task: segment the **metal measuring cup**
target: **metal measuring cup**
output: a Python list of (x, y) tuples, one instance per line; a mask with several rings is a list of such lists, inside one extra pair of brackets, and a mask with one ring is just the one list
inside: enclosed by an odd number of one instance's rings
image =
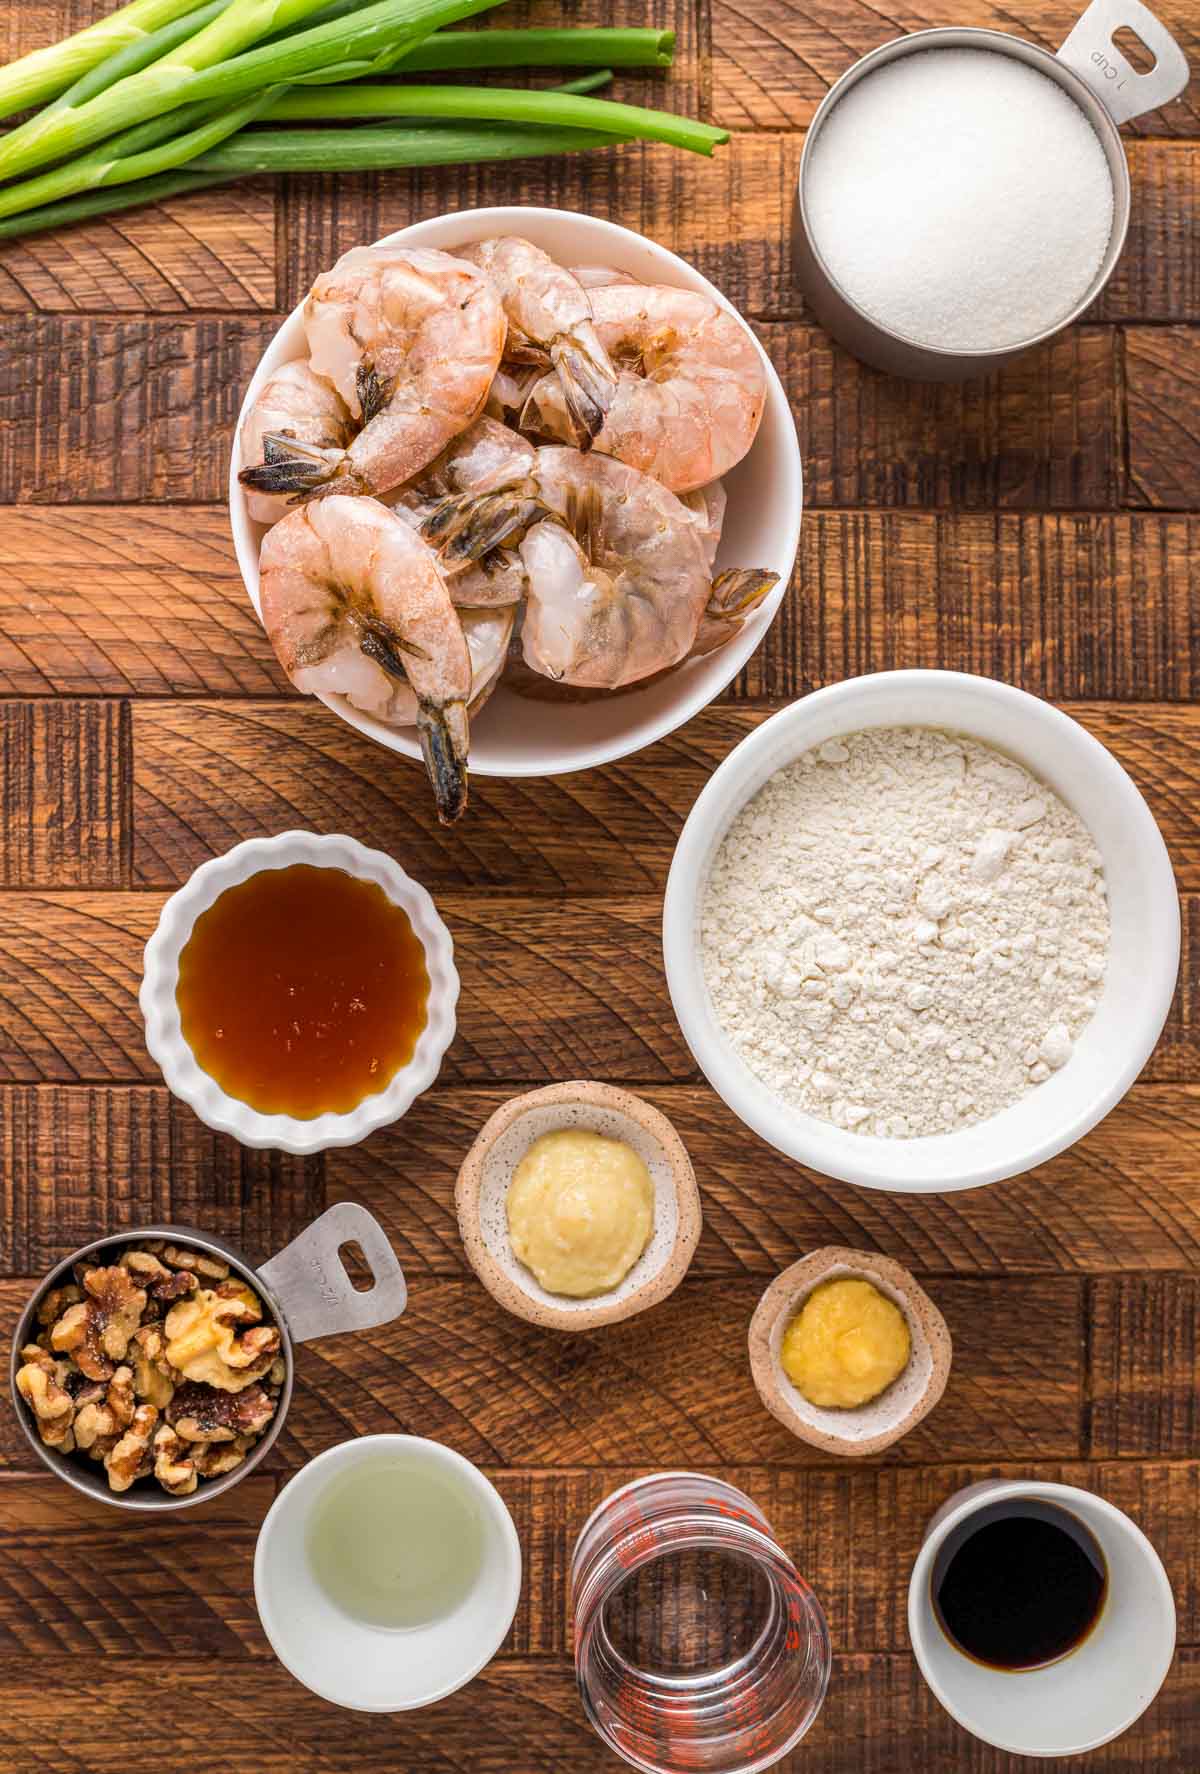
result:
[[(317, 1337), (371, 1328), (392, 1321), (404, 1311), (408, 1295), (402, 1268), (383, 1229), (363, 1206), (345, 1201), (330, 1208), (270, 1260), (256, 1270), (230, 1242), (183, 1225), (153, 1225), (133, 1228), (92, 1241), (59, 1263), (39, 1285), (23, 1311), (14, 1334), (10, 1364), (10, 1386), (14, 1408), (28, 1442), (48, 1469), (77, 1490), (121, 1509), (154, 1513), (191, 1507), (223, 1494), (256, 1468), (275, 1444), (290, 1406), (294, 1381), (294, 1345)], [(175, 1498), (155, 1485), (114, 1494), (102, 1470), (47, 1446), (39, 1435), (33, 1414), (16, 1387), (21, 1350), (37, 1336), (36, 1307), (51, 1289), (72, 1279), (72, 1265), (87, 1260), (116, 1261), (120, 1252), (142, 1240), (163, 1240), (222, 1260), (261, 1297), (267, 1317), (279, 1327), (285, 1374), (272, 1421), (240, 1466), (222, 1476), (202, 1481), (191, 1495)], [(372, 1272), (374, 1286), (359, 1292), (348, 1275), (338, 1252), (349, 1241), (357, 1242)]]
[[(948, 381), (989, 374), (1014, 357), (1050, 338), (1077, 319), (1103, 291), (1123, 250), (1130, 215), (1130, 177), (1119, 125), (1180, 95), (1190, 78), (1186, 58), (1166, 27), (1138, 0), (1093, 0), (1055, 55), (1017, 36), (988, 29), (948, 27), (919, 31), (884, 44), (855, 63), (830, 89), (809, 127), (801, 160), (794, 208), (793, 263), (807, 302), (825, 329), (858, 357), (877, 368), (905, 377)], [(810, 229), (806, 201), (806, 179), (816, 141), (836, 105), (859, 80), (902, 56), (944, 48), (977, 48), (1019, 59), (1052, 79), (1084, 111), (1104, 149), (1113, 186), (1113, 222), (1107, 249), (1088, 290), (1069, 312), (1041, 333), (1004, 347), (967, 351), (925, 345), (887, 327), (856, 304), (828, 270)], [(1136, 71), (1112, 41), (1114, 31), (1130, 27), (1157, 59), (1145, 75)]]

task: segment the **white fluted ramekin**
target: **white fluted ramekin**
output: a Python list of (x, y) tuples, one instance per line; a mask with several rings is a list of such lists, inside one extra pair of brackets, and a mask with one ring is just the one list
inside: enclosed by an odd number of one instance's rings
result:
[[(453, 942), (428, 893), (385, 854), (343, 835), (319, 835), (295, 829), (270, 838), (248, 840), (196, 869), (185, 885), (168, 900), (145, 950), (143, 981), (139, 996), (149, 1050), (171, 1091), (190, 1106), (205, 1124), (253, 1148), (277, 1148), (301, 1155), (356, 1143), (378, 1128), (398, 1120), (435, 1079), (455, 1032), (460, 980), (453, 961)], [(386, 1089), (368, 1096), (349, 1113), (328, 1112), (309, 1119), (263, 1113), (227, 1094), (199, 1064), (184, 1036), (176, 995), (180, 957), (197, 920), (225, 891), (261, 872), (298, 864), (337, 869), (380, 886), (391, 902), (405, 910), (424, 951), (430, 984), (426, 1021), (411, 1059), (395, 1074)]]

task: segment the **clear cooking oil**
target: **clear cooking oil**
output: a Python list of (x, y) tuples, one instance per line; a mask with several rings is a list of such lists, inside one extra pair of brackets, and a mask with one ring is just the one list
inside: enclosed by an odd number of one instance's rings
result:
[(316, 1506), (309, 1532), (308, 1557), (316, 1580), (334, 1605), (363, 1624), (400, 1631), (426, 1627), (452, 1613), (469, 1595), (479, 1577), (484, 1555), (483, 1526), (473, 1492), (454, 1475), (430, 1466), (417, 1456), (409, 1459), (384, 1457), (360, 1463), (333, 1481)]

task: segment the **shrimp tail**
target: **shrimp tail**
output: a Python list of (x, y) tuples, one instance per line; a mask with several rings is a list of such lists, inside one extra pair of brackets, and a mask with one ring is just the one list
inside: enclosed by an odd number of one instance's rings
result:
[(358, 366), (356, 373), (356, 393), (361, 411), (362, 426), (366, 426), (383, 411), (392, 397), (393, 385), (389, 380), (381, 376), (372, 364), (364, 359)]
[(779, 575), (763, 569), (733, 569), (720, 574), (712, 581), (708, 603), (704, 611), (689, 657), (696, 658), (714, 652), (732, 638), (747, 617), (778, 582)]
[(617, 383), (611, 364), (606, 360), (602, 361), (584, 342), (564, 336), (553, 344), (551, 355), (558, 376), (562, 394), (581, 452), (589, 451), (594, 439), (603, 429)]
[(423, 756), (434, 793), (439, 822), (447, 826), (454, 824), (464, 812), (468, 799), (468, 774), (466, 766), (468, 747), (468, 719), (465, 703), (453, 702), (440, 706), (422, 699), (418, 704), (417, 728)]
[(482, 495), (451, 496), (440, 501), (422, 518), (420, 532), (447, 564), (479, 561), (519, 536), (547, 513), (540, 498), (524, 486)]
[(239, 470), (239, 483), (257, 492), (272, 494), (296, 493), (301, 494), (313, 492), (334, 477), (345, 458), (345, 451), (307, 443), (285, 433), (268, 433), (263, 439), (264, 459), (261, 464)]
[(752, 611), (778, 582), (779, 575), (766, 569), (731, 569), (719, 574), (712, 582), (705, 614), (712, 619), (728, 621), (741, 620)]

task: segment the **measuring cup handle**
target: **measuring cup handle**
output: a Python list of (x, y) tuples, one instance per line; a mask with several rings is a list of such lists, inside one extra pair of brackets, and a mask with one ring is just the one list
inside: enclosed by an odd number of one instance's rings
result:
[[(1180, 96), (1189, 81), (1189, 67), (1183, 52), (1161, 21), (1139, 0), (1093, 0), (1058, 51), (1058, 56), (1087, 84), (1105, 106), (1117, 126)], [(1133, 30), (1155, 57), (1154, 66), (1144, 74), (1137, 71), (1113, 42), (1114, 33), (1123, 27)]]
[[(259, 1275), (277, 1298), (293, 1340), (298, 1343), (320, 1336), (366, 1329), (388, 1323), (404, 1312), (408, 1294), (401, 1266), (384, 1231), (372, 1215), (358, 1203), (346, 1202), (334, 1205), (259, 1270)], [(341, 1258), (339, 1248), (351, 1240), (360, 1246), (372, 1273), (374, 1285), (363, 1292), (355, 1288)]]

